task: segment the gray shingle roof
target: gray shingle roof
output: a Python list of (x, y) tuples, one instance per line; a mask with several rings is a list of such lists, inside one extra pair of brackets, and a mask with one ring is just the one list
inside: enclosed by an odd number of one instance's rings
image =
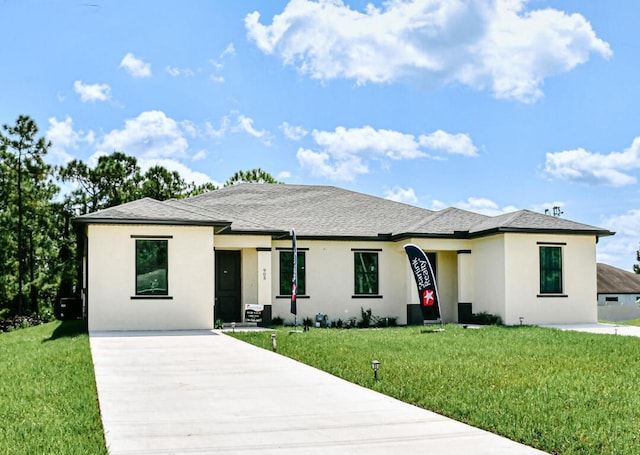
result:
[(331, 186), (319, 186), (279, 184), (241, 184), (223, 188), (183, 200), (157, 201), (147, 198), (79, 217), (75, 221), (83, 223), (132, 222), (193, 224), (227, 226), (226, 233), (265, 233), (273, 235), (285, 235), (294, 228), (298, 236), (317, 237), (365, 238), (427, 236), (473, 237), (498, 232), (563, 232), (604, 236), (613, 234), (603, 229), (525, 210), (492, 217), (451, 207), (437, 212)]
[(640, 295), (640, 275), (602, 263), (597, 263), (597, 294), (636, 294)]
[(298, 236), (376, 237), (380, 234), (390, 234), (400, 232), (432, 212), (424, 209), (364, 194), (329, 186), (242, 184), (223, 188), (185, 200), (200, 207), (213, 208), (228, 215), (235, 221), (230, 228), (234, 231), (247, 230), (243, 222), (247, 220), (285, 232), (295, 229)]
[(77, 217), (75, 221), (81, 223), (113, 223), (120, 224), (124, 223), (131, 224), (135, 223), (152, 224), (167, 224), (171, 223), (180, 224), (189, 224), (219, 226), (227, 225), (231, 223), (221, 217), (216, 216), (211, 213), (201, 210), (188, 209), (170, 201), (161, 202), (151, 198), (145, 198), (138, 200), (101, 210)]

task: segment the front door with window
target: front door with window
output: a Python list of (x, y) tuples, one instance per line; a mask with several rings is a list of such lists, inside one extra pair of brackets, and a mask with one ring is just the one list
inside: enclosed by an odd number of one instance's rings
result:
[(241, 260), (240, 251), (224, 251), (220, 250), (215, 252), (215, 296), (216, 300), (215, 311), (215, 320), (221, 320), (224, 322), (241, 322)]

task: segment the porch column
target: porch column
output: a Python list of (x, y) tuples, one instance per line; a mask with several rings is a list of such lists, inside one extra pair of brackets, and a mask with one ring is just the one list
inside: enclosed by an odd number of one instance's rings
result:
[(474, 294), (474, 283), (471, 250), (457, 250), (458, 286), (458, 322), (463, 323), (470, 322), (469, 319), (472, 313), (472, 302)]
[(271, 248), (257, 248), (258, 260), (257, 259), (258, 271), (258, 304), (265, 305), (271, 305), (272, 289), (272, 281), (273, 283), (272, 275)]

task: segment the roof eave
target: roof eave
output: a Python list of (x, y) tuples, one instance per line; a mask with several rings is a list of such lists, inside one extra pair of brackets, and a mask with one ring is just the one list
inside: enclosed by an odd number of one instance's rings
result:
[(207, 226), (225, 228), (231, 225), (231, 222), (223, 221), (190, 220), (178, 219), (164, 219), (142, 218), (105, 218), (95, 217), (85, 218), (80, 217), (72, 219), (72, 223), (77, 224), (91, 224), (140, 225), (176, 225), (199, 226)]
[(469, 233), (469, 238), (477, 238), (502, 233), (516, 233), (539, 234), (573, 235), (580, 235), (602, 237), (615, 235), (615, 232), (604, 230), (588, 230), (578, 229), (574, 230), (568, 229), (554, 229), (532, 228), (498, 227), (476, 232)]

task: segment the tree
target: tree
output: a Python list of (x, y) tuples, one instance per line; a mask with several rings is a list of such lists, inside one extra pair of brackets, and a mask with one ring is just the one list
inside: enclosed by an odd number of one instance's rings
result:
[(142, 179), (141, 197), (150, 197), (159, 201), (175, 198), (181, 198), (186, 196), (188, 186), (179, 173), (175, 171), (171, 172), (161, 166), (157, 165), (150, 168), (144, 175)]
[(110, 155), (98, 157), (98, 162), (95, 168), (91, 168), (79, 160), (74, 160), (68, 163), (66, 167), (60, 168), (58, 174), (62, 181), (75, 183), (77, 186), (66, 199), (75, 213), (84, 214), (139, 199), (141, 193), (139, 186), (142, 179), (136, 158), (128, 156), (121, 152), (115, 152)]
[(259, 168), (258, 168), (247, 171), (239, 171), (234, 174), (231, 178), (229, 178), (225, 184), (225, 186), (229, 186), (240, 183), (258, 183), (277, 184), (281, 184), (282, 182), (276, 180), (272, 175), (265, 171)]
[(38, 129), (35, 121), (26, 116), (19, 116), (14, 126), (4, 124), (0, 136), (0, 146), (2, 206), (0, 210), (4, 228), (1, 235), (0, 244), (5, 248), (2, 274), (6, 277), (0, 286), (1, 300), (15, 302), (15, 309), (19, 315), (25, 313), (26, 294), (29, 295), (30, 310), (37, 312), (40, 287), (44, 281), (39, 273), (48, 257), (56, 255), (50, 250), (54, 246), (47, 240), (50, 202), (59, 189), (50, 180), (52, 168), (43, 161), (50, 145), (43, 137), (37, 138)]

